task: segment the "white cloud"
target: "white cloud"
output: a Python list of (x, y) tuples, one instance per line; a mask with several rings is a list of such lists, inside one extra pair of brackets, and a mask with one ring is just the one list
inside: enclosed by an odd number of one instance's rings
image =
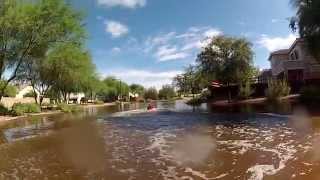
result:
[(122, 7), (131, 8), (142, 7), (146, 5), (146, 0), (97, 0), (98, 4), (101, 5), (109, 7), (121, 6)]
[(153, 56), (157, 58), (159, 62), (160, 61), (165, 61), (183, 59), (187, 58), (196, 53), (200, 49), (204, 47), (208, 42), (208, 38), (210, 38), (223, 34), (220, 30), (210, 27), (192, 27), (185, 31), (181, 33), (173, 32), (164, 33), (154, 36), (147, 38), (145, 44), (144, 53), (153, 53)]
[(223, 33), (221, 31), (216, 29), (211, 28), (209, 29), (204, 32), (204, 36), (210, 38), (214, 37), (215, 36), (221, 35)]
[(288, 23), (289, 21), (288, 17), (287, 19), (279, 19), (275, 18), (270, 21), (273, 23)]
[(121, 52), (121, 48), (117, 47), (113, 47), (115, 48), (111, 48), (113, 49), (111, 50), (113, 53), (117, 53)]
[(172, 83), (172, 78), (176, 76), (177, 74), (181, 74), (183, 72), (181, 71), (175, 71), (177, 70), (169, 71), (163, 71), (157, 72), (145, 70), (129, 69), (120, 69), (116, 70), (113, 70), (103, 75), (107, 76), (111, 75), (121, 79), (122, 80), (130, 84), (135, 83), (141, 84), (146, 87), (155, 87), (159, 90), (163, 85)]
[(182, 59), (186, 58), (190, 55), (184, 52), (177, 52), (175, 53), (169, 54), (161, 57), (159, 60), (160, 62), (172, 60), (181, 59)]
[(297, 37), (297, 36), (293, 34), (290, 34), (286, 37), (270, 37), (266, 35), (261, 35), (261, 36), (257, 43), (263, 47), (267, 49), (271, 52), (277, 50), (282, 49), (289, 48), (293, 42), (294, 42)]
[(109, 21), (105, 21), (105, 26), (106, 24), (105, 31), (109, 33), (110, 33), (113, 38), (117, 38), (125, 35), (128, 34), (129, 30), (127, 26), (119, 22), (110, 20)]
[(280, 21), (279, 19), (272, 19), (271, 21), (272, 23), (276, 23)]
[(156, 57), (160, 60), (158, 61), (166, 61), (178, 59), (182, 59), (188, 57), (188, 54), (184, 52), (178, 52), (177, 48), (175, 47), (171, 47), (171, 48), (167, 46), (160, 46), (157, 51), (156, 53)]

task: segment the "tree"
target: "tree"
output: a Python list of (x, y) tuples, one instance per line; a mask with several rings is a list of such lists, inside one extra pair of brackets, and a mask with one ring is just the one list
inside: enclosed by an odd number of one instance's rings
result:
[[(9, 84), (9, 86), (8, 84), (4, 91), (4, 95), (2, 96), (7, 97), (15, 97), (17, 93), (17, 88), (14, 86)], [(5, 84), (7, 82), (3, 81), (0, 81), (0, 88), (2, 88)]]
[(92, 75), (83, 78), (87, 78), (82, 80), (86, 83), (83, 83), (83, 88), (82, 88), (84, 93), (86, 93), (86, 95), (88, 98), (89, 96), (91, 100), (95, 100), (96, 99), (98, 94), (100, 93), (103, 88), (103, 83), (98, 76), (98, 74), (97, 73), (93, 73)]
[(299, 30), (299, 33), (302, 38), (306, 39), (308, 47), (313, 56), (319, 61), (320, 61), (320, 1), (318, 0), (291, 0), (293, 5), (297, 8), (297, 10), (296, 17), (292, 18), (290, 25), (293, 31)]
[(186, 94), (186, 85), (184, 76), (182, 74), (178, 74), (180, 75), (177, 75), (173, 78), (172, 85), (177, 88), (177, 92), (180, 97), (182, 94)]
[[(17, 78), (19, 74), (24, 73), (26, 64), (30, 63), (29, 59), (34, 59), (34, 57), (41, 57), (46, 53), (48, 49), (58, 43), (73, 41), (81, 41), (84, 34), (81, 24), (81, 15), (66, 4), (64, 0), (35, 0), (31, 1), (9, 0), (1, 0), (0, 11), (0, 79), (5, 81), (5, 83), (0, 89), (0, 99), (4, 94), (4, 92), (9, 83)], [(4, 73), (9, 72), (9, 76), (5, 78)]]
[(146, 99), (157, 100), (158, 98), (158, 92), (156, 88), (152, 87), (147, 89), (146, 89), (144, 93), (144, 98)]
[(52, 50), (48, 56), (48, 63), (52, 71), (53, 84), (53, 88), (58, 92), (62, 94), (64, 101), (67, 101), (69, 93), (81, 92), (85, 91), (88, 80), (94, 73), (95, 68), (92, 62), (90, 54), (77, 45), (73, 44), (64, 44), (59, 46)]
[[(252, 61), (253, 57), (253, 52), (251, 48), (252, 44), (245, 39), (241, 38), (236, 38), (223, 36), (219, 36), (211, 39), (209, 43), (202, 51), (197, 57), (197, 61), (200, 67), (203, 74), (206, 75), (208, 80), (217, 80), (219, 81), (228, 87), (232, 84), (239, 84), (244, 83), (251, 78), (251, 74), (253, 67)], [(231, 96), (230, 87), (228, 91), (229, 96), (228, 98), (231, 102)]]
[(158, 95), (160, 99), (170, 100), (171, 99), (175, 97), (176, 95), (175, 91), (173, 87), (169, 85), (164, 85), (159, 91), (159, 95)]
[[(41, 106), (42, 103), (44, 98), (47, 94), (51, 87), (52, 88), (55, 84), (55, 77), (58, 76), (56, 69), (53, 69), (51, 62), (52, 61), (49, 61), (47, 56), (45, 57), (41, 57), (43, 58), (42, 60), (34, 59), (30, 60), (30, 62), (25, 64), (25, 71), (18, 76), (19, 81), (25, 81), (30, 82), (33, 89), (33, 90), (32, 94), (34, 98), (36, 103), (37, 103)], [(50, 54), (49, 57), (51, 56)], [(39, 95), (39, 100), (38, 98)]]
[(173, 86), (177, 88), (177, 92), (181, 95), (182, 94), (190, 94), (188, 93), (196, 94), (200, 93), (202, 90), (203, 89), (207, 87), (208, 85), (209, 79), (208, 81), (205, 75), (204, 76), (199, 66), (190, 66), (186, 68), (184, 73), (176, 76), (176, 77), (173, 78)]
[(131, 84), (129, 87), (131, 92), (135, 94), (143, 95), (144, 91), (145, 90), (143, 86), (138, 84)]
[(114, 101), (120, 99), (118, 98), (126, 97), (129, 93), (129, 86), (124, 82), (115, 78), (116, 77), (106, 77), (102, 82), (103, 85), (98, 95), (104, 99), (104, 101)]

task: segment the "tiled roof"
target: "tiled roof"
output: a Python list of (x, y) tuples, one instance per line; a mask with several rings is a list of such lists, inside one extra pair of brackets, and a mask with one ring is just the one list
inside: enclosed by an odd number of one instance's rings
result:
[(278, 50), (271, 53), (271, 55), (278, 55), (287, 54), (291, 51), (288, 49), (280, 49), (282, 50)]

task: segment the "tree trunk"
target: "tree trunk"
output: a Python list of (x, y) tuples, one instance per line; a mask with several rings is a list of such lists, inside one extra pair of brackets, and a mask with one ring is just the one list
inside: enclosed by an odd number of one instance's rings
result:
[(41, 108), (43, 102), (44, 96), (40, 95), (39, 100), (39, 104)]

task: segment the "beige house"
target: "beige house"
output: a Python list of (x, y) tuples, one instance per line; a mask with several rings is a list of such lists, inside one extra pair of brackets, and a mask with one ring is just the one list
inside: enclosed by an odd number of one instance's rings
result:
[(286, 78), (290, 81), (301, 81), (320, 80), (320, 63), (313, 58), (310, 54), (306, 48), (306, 44), (304, 40), (298, 37), (289, 49), (284, 49), (276, 51), (271, 53), (269, 60), (271, 62), (272, 76), (278, 78)]

